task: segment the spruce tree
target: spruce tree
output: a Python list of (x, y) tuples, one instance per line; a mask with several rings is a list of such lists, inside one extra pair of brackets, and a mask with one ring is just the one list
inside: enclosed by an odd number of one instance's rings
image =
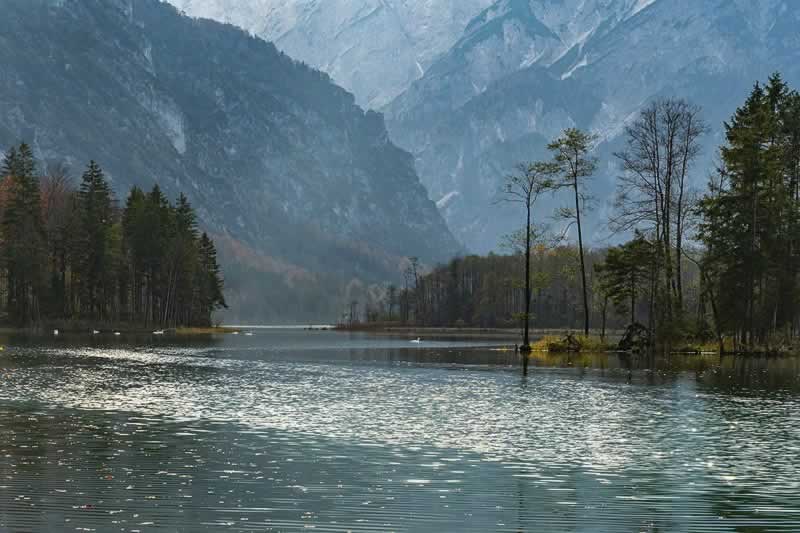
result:
[(173, 309), (170, 314), (170, 322), (175, 323), (180, 322), (186, 324), (192, 322), (191, 309), (194, 301), (197, 296), (194, 289), (194, 272), (197, 268), (198, 258), (198, 245), (197, 220), (194, 211), (185, 195), (181, 194), (174, 209), (175, 219), (175, 232), (170, 249), (173, 274), (171, 278), (172, 282), (171, 300)]
[(174, 229), (174, 214), (168, 201), (157, 184), (145, 197), (142, 207), (141, 216), (134, 231), (137, 237), (136, 252), (143, 268), (144, 284), (143, 320), (145, 324), (161, 325), (164, 320), (164, 312), (168, 297), (169, 287), (169, 266), (166, 260), (166, 255)]
[(217, 259), (217, 253), (213, 242), (204, 231), (200, 238), (199, 247), (199, 267), (197, 272), (199, 292), (199, 323), (210, 326), (212, 313), (218, 309), (227, 307), (223, 292), (224, 285)]
[(718, 329), (732, 333), (742, 347), (751, 349), (758, 345), (771, 344), (777, 334), (784, 339), (790, 338), (797, 318), (798, 276), (797, 242), (800, 201), (798, 190), (800, 151), (800, 107), (797, 93), (789, 89), (778, 75), (772, 75), (766, 87), (756, 84), (745, 102), (725, 126), (726, 144), (721, 150), (723, 166), (701, 205), (703, 219), (699, 233), (707, 248), (703, 269), (713, 281), (719, 312)]
[(8, 187), (8, 198), (3, 215), (2, 226), (3, 247), (2, 258), (7, 280), (7, 305), (11, 320), (17, 324), (25, 325), (36, 322), (40, 317), (39, 302), (45, 283), (45, 275), (44, 266), (46, 262), (44, 228), (41, 205), (41, 198), (34, 156), (29, 146), (23, 143), (16, 149), (11, 149), (4, 159), (3, 170)]
[(122, 219), (124, 241), (123, 246), (127, 264), (128, 274), (128, 294), (127, 299), (129, 303), (128, 314), (129, 319), (135, 322), (144, 322), (147, 297), (147, 265), (145, 261), (146, 252), (150, 239), (147, 207), (148, 199), (144, 192), (139, 187), (133, 187), (126, 201)]
[(88, 317), (98, 319), (106, 319), (115, 293), (115, 274), (114, 265), (111, 259), (112, 252), (113, 200), (111, 191), (102, 170), (95, 161), (91, 161), (83, 176), (78, 195), (81, 226), (81, 237), (79, 245), (81, 260), (78, 266), (81, 301), (81, 308)]

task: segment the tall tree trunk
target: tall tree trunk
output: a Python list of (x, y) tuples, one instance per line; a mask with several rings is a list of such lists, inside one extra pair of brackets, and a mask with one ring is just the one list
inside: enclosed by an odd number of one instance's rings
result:
[(752, 348), (754, 342), (755, 282), (756, 284), (754, 262), (756, 250), (757, 220), (758, 192), (756, 181), (753, 181), (752, 188), (752, 221), (750, 249), (750, 255), (748, 268), (749, 270), (747, 324), (747, 332), (743, 340), (745, 345), (749, 344)]
[(582, 230), (579, 195), (578, 189), (577, 176), (573, 176), (573, 185), (575, 197), (576, 215), (580, 261), (582, 281), (582, 291), (584, 314), (584, 335), (589, 336), (589, 317), (588, 294), (584, 252), (582, 234)]
[(607, 310), (609, 297), (606, 293), (604, 296), (602, 311), (602, 317), (601, 338), (601, 342), (605, 343), (606, 330), (607, 316)]
[(528, 202), (526, 216), (526, 239), (525, 262), (525, 306), (523, 344), (521, 352), (523, 359), (523, 375), (527, 375), (528, 371), (529, 357), (531, 349), (529, 335), (530, 309), (531, 297), (530, 274), (531, 227), (531, 206)]

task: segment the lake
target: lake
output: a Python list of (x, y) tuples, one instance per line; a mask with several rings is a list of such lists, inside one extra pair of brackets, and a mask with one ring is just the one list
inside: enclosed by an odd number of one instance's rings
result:
[(298, 531), (609, 531), (800, 531), (800, 358), (677, 357), (654, 360), (613, 355), (561, 356), (536, 355), (529, 377), (523, 379), (515, 353), (493, 347), (498, 341), (450, 338), (413, 344), (406, 339), (324, 331), (259, 329), (248, 335), (184, 339), (113, 336), (8, 339), (0, 358), (0, 531)]

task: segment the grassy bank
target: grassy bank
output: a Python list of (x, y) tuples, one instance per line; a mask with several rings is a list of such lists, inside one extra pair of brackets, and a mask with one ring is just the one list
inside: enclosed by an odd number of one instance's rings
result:
[(531, 345), (534, 352), (552, 352), (556, 353), (577, 352), (607, 352), (616, 351), (616, 343), (610, 343), (608, 337), (604, 339), (599, 336), (591, 335), (587, 336), (583, 335), (543, 335)]
[[(546, 334), (539, 337), (531, 346), (534, 353), (604, 353), (621, 352), (618, 347), (619, 334), (607, 335), (604, 339), (598, 335), (556, 335)], [(793, 356), (800, 355), (800, 346), (783, 346), (778, 348), (760, 347), (748, 351), (736, 350), (731, 339), (726, 339), (724, 343), (724, 354), (728, 355), (761, 357), (766, 356)], [(718, 342), (704, 342), (689, 341), (677, 344), (669, 352), (673, 355), (720, 355), (720, 347)]]

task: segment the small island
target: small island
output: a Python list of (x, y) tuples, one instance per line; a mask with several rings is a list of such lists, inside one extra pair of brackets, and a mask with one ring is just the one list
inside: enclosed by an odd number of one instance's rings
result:
[[(681, 98), (656, 99), (626, 125), (623, 147), (615, 153), (616, 192), (603, 227), (584, 227), (583, 214), (599, 207), (587, 184), (600, 173), (593, 151), (599, 139), (593, 134), (570, 128), (546, 146), (551, 159), (520, 164), (494, 199), (498, 209), (519, 209), (522, 228), (509, 234), (502, 244), (507, 253), (462, 257), (429, 269), (412, 257), (404, 261), (402, 286), (388, 285), (379, 299), (351, 300), (341, 320), (343, 329), (408, 329), (410, 335), (445, 328), (518, 331), (520, 351), (630, 351), (651, 353), (790, 354), (800, 350), (800, 284), (796, 260), (800, 230), (800, 96), (775, 73), (764, 85), (756, 83), (747, 99), (725, 125), (725, 144), (719, 148), (718, 168), (700, 168), (701, 140), (710, 131), (700, 108)], [(619, 245), (589, 248), (583, 241), (586, 234), (604, 235)], [(556, 201), (554, 213), (544, 207)]]

